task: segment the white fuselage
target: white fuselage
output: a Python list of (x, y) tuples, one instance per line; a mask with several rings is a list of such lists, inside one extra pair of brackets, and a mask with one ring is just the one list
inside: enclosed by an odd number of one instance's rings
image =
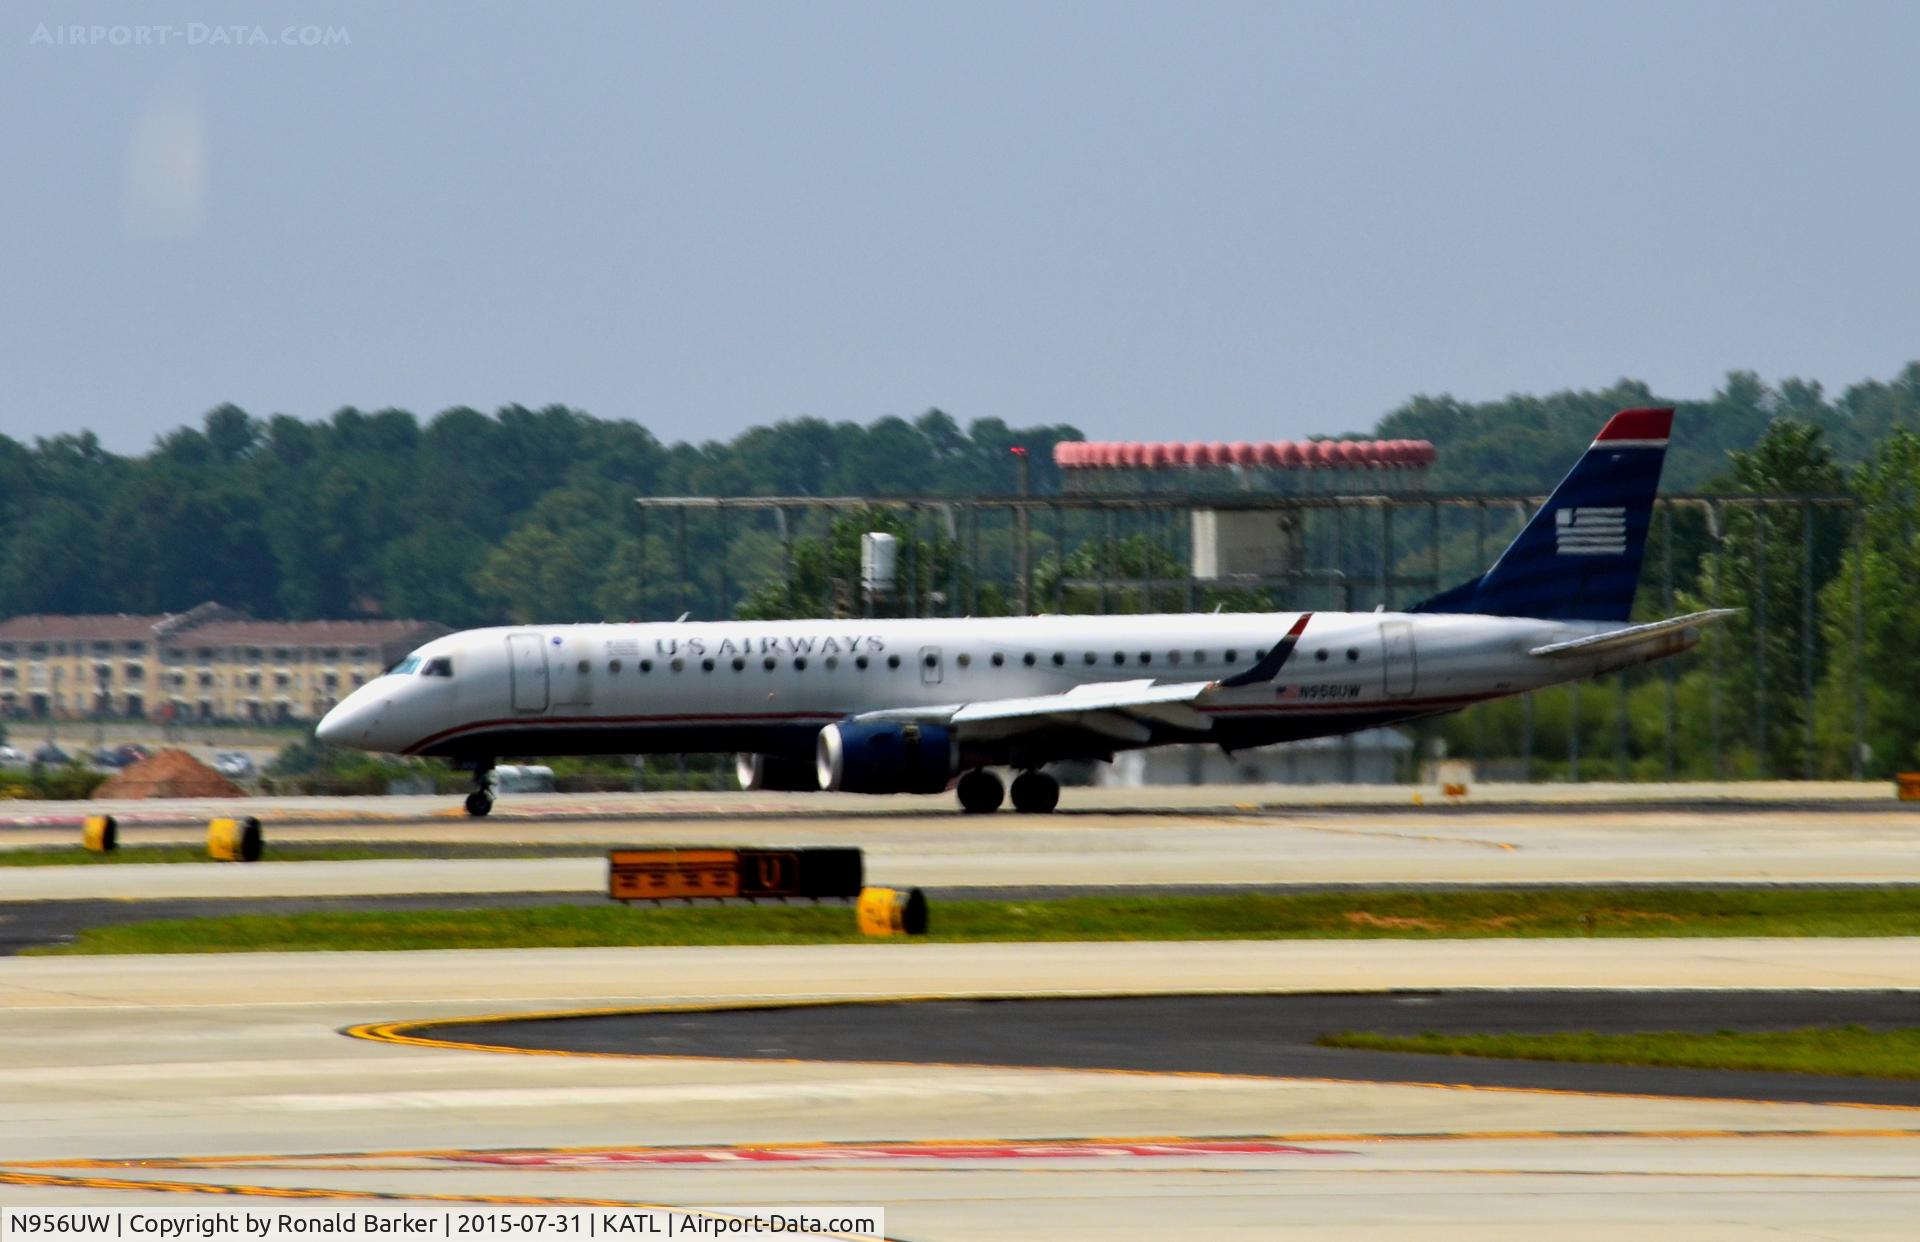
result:
[[(506, 755), (747, 751), (805, 758), (824, 725), (866, 713), (1056, 694), (1095, 682), (1213, 682), (1251, 668), (1302, 614), (1274, 613), (763, 622), (749, 621), (532, 626), (471, 630), (433, 640), (400, 667), (357, 690), (327, 715), (318, 732), (327, 741), (368, 750), (489, 760)], [(1641, 662), (1645, 653), (1551, 660), (1528, 655), (1531, 648), (1615, 629), (1618, 623), (1383, 613), (1314, 613), (1290, 658), (1272, 680), (1217, 692), (1200, 709), (1209, 725), (1155, 729), (1153, 736), (1067, 744), (1063, 753), (979, 754), (977, 762), (1042, 762), (1170, 741), (1214, 741), (1231, 748), (1341, 732), (1448, 710)]]

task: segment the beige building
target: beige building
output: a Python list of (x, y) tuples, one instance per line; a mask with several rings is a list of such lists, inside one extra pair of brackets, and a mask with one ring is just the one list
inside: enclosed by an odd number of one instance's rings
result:
[(315, 720), (340, 699), (422, 643), (449, 631), (446, 626), (420, 621), (260, 621), (216, 604), (205, 604), (178, 615), (25, 616), (0, 621), (0, 714), (13, 717), (93, 718), (98, 717), (274, 722)]

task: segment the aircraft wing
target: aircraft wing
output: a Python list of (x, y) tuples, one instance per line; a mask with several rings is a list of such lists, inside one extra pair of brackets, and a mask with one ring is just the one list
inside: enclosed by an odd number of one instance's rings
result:
[(1219, 680), (1160, 683), (1151, 678), (1083, 684), (1057, 694), (986, 700), (930, 707), (876, 711), (857, 716), (855, 720), (910, 722), (945, 725), (969, 739), (991, 741), (1039, 730), (1078, 730), (1124, 743), (1143, 744), (1152, 738), (1156, 724), (1200, 734), (1212, 729), (1212, 718), (1196, 707), (1222, 690), (1273, 681), (1290, 657), (1313, 614), (1302, 613), (1287, 633), (1248, 670)]
[(1643, 646), (1663, 652), (1689, 647), (1697, 641), (1699, 629), (1737, 613), (1737, 609), (1712, 609), (1654, 622), (1621, 628), (1596, 635), (1530, 648), (1529, 656), (1552, 658), (1594, 655)]
[(1211, 728), (1211, 719), (1193, 707), (1217, 688), (1214, 682), (1157, 683), (1149, 678), (1135, 681), (1089, 683), (1058, 694), (991, 700), (923, 708), (866, 713), (857, 720), (906, 720), (946, 724), (966, 736), (981, 738), (1004, 737), (1040, 727), (1080, 728), (1100, 735), (1128, 741), (1145, 741), (1155, 721), (1200, 732)]

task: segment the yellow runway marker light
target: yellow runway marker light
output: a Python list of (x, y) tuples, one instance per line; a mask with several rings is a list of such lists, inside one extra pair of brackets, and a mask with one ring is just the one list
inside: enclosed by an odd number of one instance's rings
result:
[(857, 905), (858, 926), (863, 935), (875, 936), (926, 935), (928, 928), (928, 904), (921, 890), (916, 888), (903, 891), (887, 888), (868, 887), (862, 890)]
[(117, 849), (117, 821), (113, 815), (94, 815), (86, 818), (83, 824), (82, 842), (86, 851), (98, 853), (110, 853)]
[(249, 816), (237, 818), (222, 817), (210, 820), (207, 841), (208, 854), (211, 858), (221, 861), (257, 862), (263, 853), (263, 836), (260, 822), (257, 818)]

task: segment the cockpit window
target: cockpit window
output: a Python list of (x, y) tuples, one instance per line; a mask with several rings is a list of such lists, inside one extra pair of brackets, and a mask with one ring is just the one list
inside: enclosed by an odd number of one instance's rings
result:
[(391, 675), (410, 675), (419, 668), (421, 661), (419, 657), (410, 656), (397, 664), (389, 671)]
[(453, 666), (450, 657), (436, 657), (426, 662), (421, 671), (421, 676), (451, 678), (453, 674)]

